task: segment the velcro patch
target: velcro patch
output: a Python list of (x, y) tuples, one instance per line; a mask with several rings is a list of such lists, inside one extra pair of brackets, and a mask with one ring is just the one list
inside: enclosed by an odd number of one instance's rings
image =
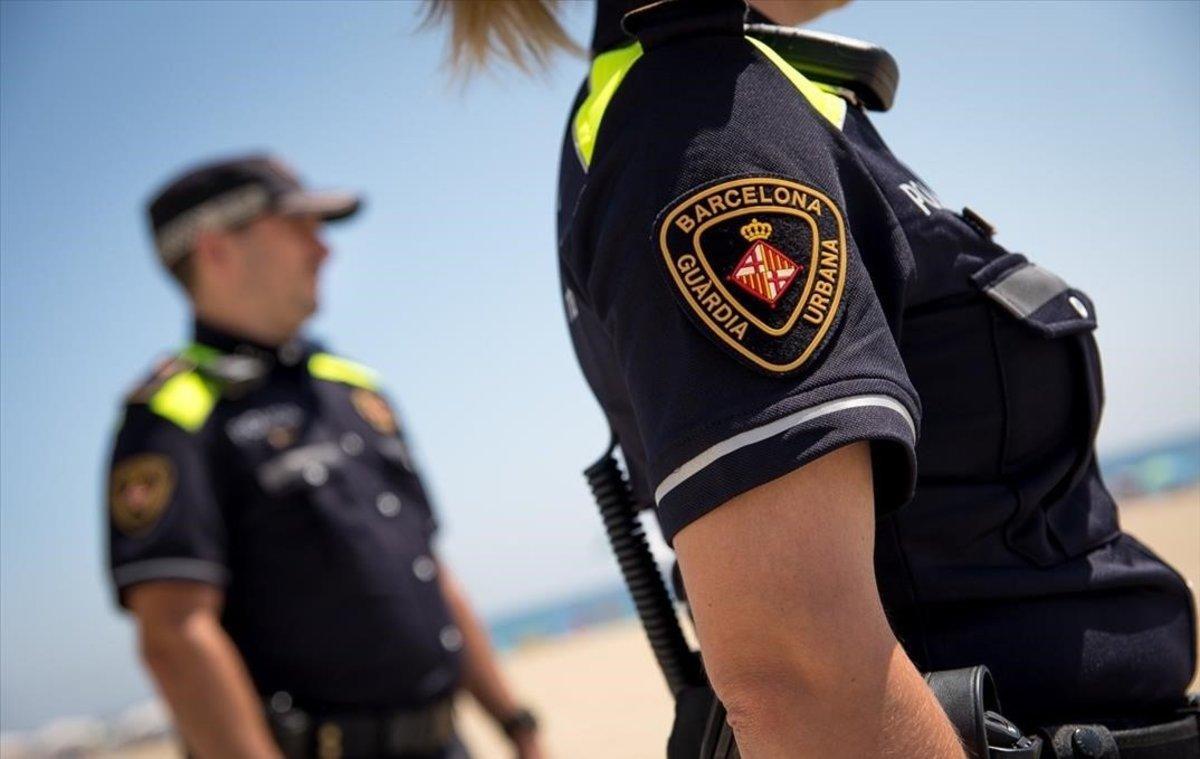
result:
[(148, 533), (159, 520), (175, 489), (175, 468), (167, 456), (159, 454), (138, 454), (125, 459), (116, 464), (111, 474), (109, 498), (111, 516), (116, 527), (124, 534), (137, 537)]
[(703, 331), (750, 366), (773, 375), (792, 374), (814, 355), (835, 321), (845, 286), (847, 259), (844, 215), (831, 199), (821, 192), (789, 180), (765, 175), (724, 180), (684, 196), (660, 214), (654, 236), (669, 278), (688, 315)]

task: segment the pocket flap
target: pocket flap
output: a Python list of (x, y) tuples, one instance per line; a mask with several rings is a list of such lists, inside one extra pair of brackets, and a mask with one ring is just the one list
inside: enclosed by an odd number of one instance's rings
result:
[(1095, 329), (1096, 323), (1094, 306), (1086, 294), (1070, 286), (1055, 274), (1027, 260), (1022, 254), (1009, 253), (989, 263), (971, 276), (972, 282), (1006, 311), (1026, 325), (1047, 337), (1054, 338)]

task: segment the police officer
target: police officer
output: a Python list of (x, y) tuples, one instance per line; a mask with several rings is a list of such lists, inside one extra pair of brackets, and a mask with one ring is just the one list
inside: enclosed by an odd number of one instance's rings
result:
[[(1023, 729), (1088, 722), (1085, 732), (1048, 730), (1048, 748), (1098, 757), (1111, 744), (1190, 756), (1197, 750), (1195, 719), (1174, 716), (1195, 668), (1195, 623), (1191, 596), (1180, 575), (1119, 528), (1116, 508), (1096, 466), (1093, 444), (1102, 402), (1094, 306), (1088, 296), (1033, 261), (994, 242), (990, 225), (976, 212), (953, 210), (887, 149), (864, 110), (889, 106), (896, 74), (859, 44), (805, 41), (770, 23), (797, 24), (838, 3), (751, 1), (750, 20), (742, 0), (598, 0), (591, 71), (571, 110), (561, 154), (558, 204), (559, 258), (566, 314), (580, 365), (620, 443), (634, 485), (675, 549), (709, 676), (744, 756), (960, 757), (964, 751), (919, 672), (986, 664), (995, 676), (1004, 710)], [(556, 45), (551, 2), (521, 16), (494, 12), (490, 35), (451, 2), (459, 60), (478, 64), (490, 49), (529, 50), (541, 58)], [(1179, 719), (1177, 738), (1140, 741), (1116, 729)], [(497, 45), (517, 34), (530, 38), (526, 45)]]
[(161, 364), (128, 398), (112, 458), (108, 497), (112, 580), (120, 603), (137, 618), (142, 656), (173, 712), (184, 741), (197, 757), (464, 757), (452, 721), (452, 698), (464, 686), (506, 730), (521, 757), (540, 757), (534, 717), (516, 703), (497, 665), (483, 628), (433, 545), (438, 521), (409, 451), (407, 436), (372, 370), (307, 342), (298, 332), (317, 306), (317, 278), (328, 252), (320, 236), (321, 224), (353, 216), (360, 202), (353, 194), (307, 192), (288, 168), (270, 157), (252, 156), (203, 165), (174, 178), (150, 203), (149, 213), (159, 257), (186, 292), (196, 320), (193, 342)]

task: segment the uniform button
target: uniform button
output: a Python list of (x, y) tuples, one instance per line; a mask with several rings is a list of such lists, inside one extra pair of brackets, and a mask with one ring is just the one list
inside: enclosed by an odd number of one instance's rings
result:
[(435, 577), (437, 570), (436, 562), (431, 557), (423, 555), (414, 560), (412, 567), (414, 575), (420, 580), (424, 582), (430, 581)]
[(341, 437), (340, 444), (343, 451), (350, 456), (356, 456), (364, 451), (364, 441), (357, 433), (350, 432), (345, 434)]
[(326, 466), (320, 463), (314, 462), (304, 466), (302, 473), (305, 482), (314, 487), (318, 487), (326, 482), (328, 478), (328, 471)]
[(270, 708), (275, 712), (281, 714), (288, 712), (291, 708), (293, 704), (293, 700), (290, 694), (285, 691), (278, 691), (271, 696), (270, 701)]
[(1071, 742), (1074, 752), (1077, 756), (1092, 759), (1099, 759), (1105, 752), (1104, 742), (1100, 734), (1090, 728), (1077, 728), (1072, 734)]
[(394, 493), (385, 491), (378, 496), (376, 502), (376, 506), (379, 513), (386, 517), (393, 517), (400, 513), (402, 503), (399, 497)]
[(301, 357), (301, 349), (299, 345), (293, 342), (289, 342), (281, 347), (278, 352), (279, 361), (286, 366), (295, 366), (299, 361)]
[(461, 649), (463, 644), (463, 636), (459, 629), (453, 625), (448, 625), (441, 630), (439, 634), (439, 639), (443, 647), (448, 651), (457, 651)]

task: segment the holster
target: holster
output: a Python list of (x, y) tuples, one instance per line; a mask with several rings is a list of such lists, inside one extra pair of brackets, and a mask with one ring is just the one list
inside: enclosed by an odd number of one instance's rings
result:
[[(962, 740), (969, 759), (1038, 759), (1042, 749), (1042, 739), (1023, 736), (1019, 729), (999, 714), (999, 702), (993, 681), (986, 667), (976, 667), (928, 673), (925, 679)], [(668, 745), (667, 759), (741, 759), (732, 731), (726, 722), (726, 711), (710, 688), (689, 688), (677, 698), (675, 722)]]
[(1042, 751), (1042, 740), (1037, 737), (1025, 737), (1016, 726), (1001, 715), (999, 700), (994, 682), (987, 668), (981, 665), (973, 667), (927, 673), (925, 679), (959, 736), (969, 759), (1038, 759)]
[[(709, 686), (696, 686), (683, 689), (675, 698), (675, 718), (667, 748), (667, 759), (736, 759), (738, 755), (731, 731), (726, 724), (725, 710)], [(718, 746), (722, 745), (723, 740), (725, 753), (718, 753)], [(731, 746), (733, 753), (728, 753)]]

